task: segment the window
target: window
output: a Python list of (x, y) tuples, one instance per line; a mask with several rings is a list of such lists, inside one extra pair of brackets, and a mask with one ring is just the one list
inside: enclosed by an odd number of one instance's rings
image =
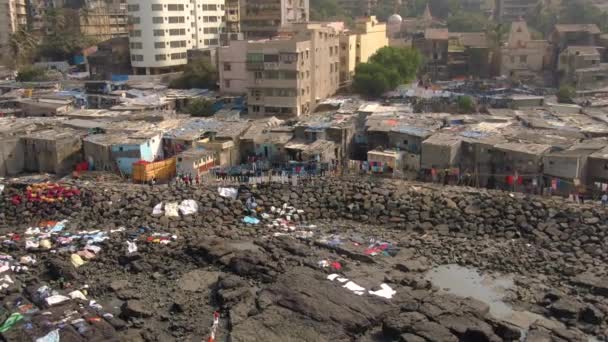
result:
[(226, 62), (224, 63), (223, 64), (223, 70), (226, 71), (231, 71), (231, 64)]
[(140, 17), (138, 17), (130, 16), (128, 21), (129, 21), (130, 24), (140, 24)]
[(155, 60), (158, 61), (165, 61), (166, 59), (166, 55), (164, 54), (159, 54), (155, 55)]
[(214, 46), (219, 44), (219, 40), (217, 39), (210, 39), (209, 45)]
[(179, 23), (185, 23), (185, 17), (181, 16), (172, 16), (168, 18), (168, 22), (172, 24)]
[(225, 88), (230, 88), (230, 80), (224, 80), (224, 84)]
[(203, 22), (209, 22), (209, 17), (208, 16), (204, 16), (203, 18)]
[(218, 28), (214, 27), (210, 27), (212, 28), (204, 28), (203, 32), (206, 34), (217, 34), (218, 32)]
[(134, 61), (143, 61), (143, 55), (131, 55), (131, 60)]
[(279, 60), (279, 55), (275, 54), (265, 54), (264, 57), (264, 62), (278, 62)]
[(162, 4), (152, 4), (151, 7), (152, 11), (162, 11), (163, 9)]
[(255, 112), (260, 112), (260, 106), (256, 105), (255, 105), (253, 106), (252, 107), (252, 111)]
[(132, 37), (141, 37), (141, 30), (133, 30), (129, 32), (129, 36)]
[(155, 42), (155, 47), (156, 49), (160, 49), (165, 48), (165, 44), (166, 46), (165, 42)]
[(170, 55), (170, 56), (172, 60), (185, 59), (187, 58), (187, 53), (185, 52), (181, 52), (183, 53), (174, 53)]
[(163, 30), (153, 30), (153, 35), (156, 36), (163, 36), (165, 35), (165, 31)]
[(207, 46), (210, 45), (210, 40), (208, 39), (204, 39), (204, 43), (203, 44)]
[(170, 42), (170, 47), (173, 48), (186, 47), (186, 41), (184, 40), (182, 41), (174, 41)]
[(153, 24), (160, 24), (164, 22), (163, 17), (153, 17), (152, 20)]
[(128, 11), (131, 12), (139, 11), (139, 9), (140, 9), (138, 4), (131, 4), (133, 5), (128, 5), (127, 8)]
[(169, 33), (170, 36), (185, 35), (186, 33), (185, 29), (171, 29), (170, 28)]
[(182, 4), (171, 4), (167, 5), (167, 10), (170, 11), (183, 11), (184, 9), (184, 5)]
[(207, 4), (207, 10), (210, 11), (216, 11), (217, 9), (217, 5), (213, 4), (209, 4), (208, 6)]
[(134, 42), (130, 43), (130, 48), (133, 49), (141, 49), (143, 48), (143, 44), (140, 42)]
[(526, 55), (522, 55), (521, 57), (520, 55), (520, 63), (527, 63), (527, 57)]

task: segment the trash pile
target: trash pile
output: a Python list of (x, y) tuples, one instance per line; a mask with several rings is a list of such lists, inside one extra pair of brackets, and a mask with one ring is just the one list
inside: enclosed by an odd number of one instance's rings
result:
[(25, 193), (21, 195), (16, 194), (11, 197), (11, 201), (13, 205), (18, 205), (25, 201), (26, 202), (36, 202), (51, 203), (64, 201), (65, 199), (81, 195), (80, 190), (69, 186), (65, 186), (55, 183), (37, 183), (27, 187)]
[[(354, 282), (349, 280), (348, 278), (342, 277), (338, 274), (333, 273), (327, 276), (327, 279), (331, 281), (337, 280), (339, 282), (345, 284), (341, 286), (349, 290), (358, 295), (362, 295), (365, 294), (366, 290), (365, 288), (360, 286)], [(374, 295), (388, 299), (390, 299), (397, 293), (388, 284), (382, 283), (379, 290), (373, 291), (371, 290), (367, 291), (369, 294)]]
[(294, 220), (296, 215), (300, 215), (304, 213), (304, 211), (291, 206), (288, 203), (284, 203), (283, 206), (278, 208), (273, 206), (270, 207), (270, 213), (262, 213), (261, 216), (262, 218), (271, 222), (266, 227), (276, 229), (287, 232), (292, 232), (296, 230), (297, 226)]
[(163, 214), (167, 217), (179, 217), (180, 213), (184, 216), (195, 214), (198, 212), (198, 206), (197, 202), (191, 199), (187, 199), (189, 200), (184, 200), (180, 203), (176, 202), (166, 202), (168, 203), (161, 202), (154, 206), (152, 213), (153, 216), (162, 216)]

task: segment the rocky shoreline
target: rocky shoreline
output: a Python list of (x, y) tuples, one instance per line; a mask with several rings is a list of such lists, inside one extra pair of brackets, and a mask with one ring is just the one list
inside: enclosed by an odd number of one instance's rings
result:
[[(2, 255), (12, 257), (10, 265), (22, 265), (25, 256), (35, 259), (26, 270), (10, 269), (0, 276), (10, 275), (12, 283), (2, 290), (2, 323), (14, 312), (23, 317), (1, 335), (6, 340), (34, 340), (57, 330), (62, 341), (105, 340), (136, 341), (207, 340), (213, 325), (213, 312), (220, 312), (216, 341), (567, 341), (608, 340), (608, 283), (608, 211), (596, 204), (575, 205), (560, 198), (546, 198), (494, 191), (385, 180), (329, 179), (292, 185), (275, 183), (241, 187), (237, 199), (221, 197), (216, 187), (183, 188), (151, 187), (105, 183), (74, 183), (79, 195), (51, 202), (14, 202), (14, 196), (24, 194), (24, 186), (7, 185), (0, 201), (0, 232), (3, 236)], [(516, 311), (538, 318), (523, 323), (507, 317), (495, 317), (489, 304), (473, 298), (461, 298), (431, 283), (426, 276), (434, 267), (451, 264), (464, 266), (489, 275), (512, 275), (515, 285), (505, 293), (505, 302)], [(158, 203), (178, 203), (193, 199), (197, 206), (197, 213), (175, 217), (151, 214)], [(261, 222), (253, 225), (244, 223), (245, 201), (253, 193)], [(26, 230), (48, 220), (66, 220), (64, 229), (46, 228), (27, 236)], [(44, 286), (70, 299), (51, 306), (39, 290)], [(376, 295), (383, 284), (395, 292), (391, 299)], [(363, 289), (357, 293), (344, 287), (348, 280)], [(334, 281), (327, 278), (332, 274), (340, 275)], [(127, 241), (138, 247), (134, 252)]]

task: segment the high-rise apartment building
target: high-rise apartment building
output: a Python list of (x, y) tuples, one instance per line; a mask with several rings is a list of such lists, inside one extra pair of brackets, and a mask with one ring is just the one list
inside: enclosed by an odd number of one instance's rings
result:
[(309, 20), (309, 0), (240, 0), (240, 28), (246, 39), (265, 38), (269, 38), (275, 36), (286, 24), (306, 22)]
[[(281, 36), (265, 40), (236, 42), (227, 47), (220, 48), (219, 56), (220, 78), (220, 89), (226, 93), (246, 93), (248, 100), (248, 110), (251, 115), (258, 116), (297, 116), (310, 114), (319, 102), (335, 94), (339, 85), (339, 33), (333, 26), (319, 23), (301, 23), (292, 25), (284, 30)], [(247, 54), (243, 61), (239, 55)]]
[(150, 1), (138, 0), (128, 0), (127, 7), (131, 24), (129, 35), (131, 54), (131, 62), (134, 69), (134, 74), (159, 74), (181, 70), (187, 62), (187, 50), (218, 46), (221, 33), (224, 29), (223, 19), (225, 11), (224, 0), (154, 0)]
[(11, 36), (14, 32), (18, 31), (20, 27), (25, 27), (27, 24), (27, 17), (26, 4), (25, 0), (0, 0), (0, 58), (2, 59), (11, 58), (12, 53), (10, 44)]
[(239, 0), (226, 0), (225, 7), (225, 18), (226, 28), (225, 33), (237, 33), (241, 32), (240, 25), (240, 7)]

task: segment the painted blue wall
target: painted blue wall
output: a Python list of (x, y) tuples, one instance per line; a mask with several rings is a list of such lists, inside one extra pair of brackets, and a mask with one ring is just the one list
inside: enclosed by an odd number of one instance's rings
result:
[(126, 175), (131, 175), (133, 171), (133, 163), (134, 163), (140, 160), (139, 158), (135, 158), (119, 157), (116, 161), (121, 172)]

